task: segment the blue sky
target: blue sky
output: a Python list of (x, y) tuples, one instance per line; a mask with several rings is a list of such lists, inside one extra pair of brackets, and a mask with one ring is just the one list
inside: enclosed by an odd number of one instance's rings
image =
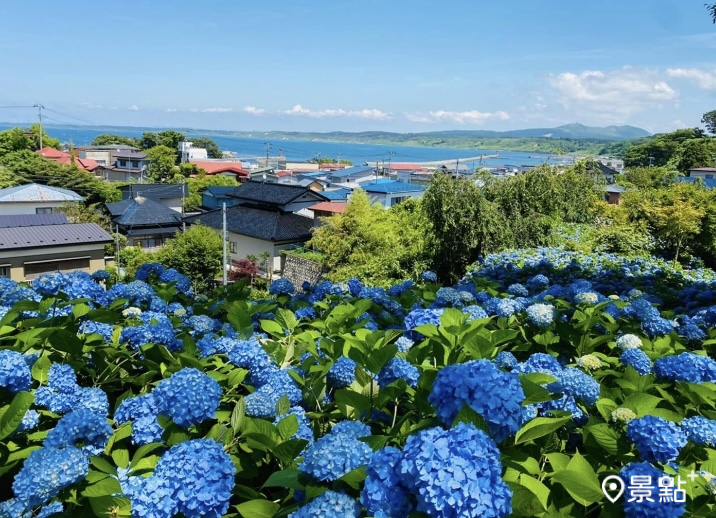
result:
[(43, 103), (53, 123), (185, 127), (246, 131), (263, 130), (350, 131), (375, 130), (419, 132), (446, 129), (510, 129), (554, 126), (577, 121), (589, 125), (632, 124), (654, 132), (699, 125), (702, 113), (716, 108), (716, 31), (701, 0), (502, 1), (434, 0), (311, 0), (272, 1), (215, 0), (191, 1), (40, 0), (7, 4), (0, 19), (0, 121), (27, 122), (37, 115), (31, 108), (7, 108)]

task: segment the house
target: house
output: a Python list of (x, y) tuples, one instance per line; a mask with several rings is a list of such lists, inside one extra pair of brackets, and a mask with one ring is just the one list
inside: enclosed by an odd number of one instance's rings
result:
[(331, 171), (327, 174), (327, 179), (330, 184), (338, 183), (339, 184), (347, 184), (354, 183), (362, 179), (370, 178), (375, 176), (376, 172), (374, 166), (353, 166), (341, 170)]
[(139, 182), (150, 162), (146, 154), (137, 148), (125, 145), (103, 145), (97, 146), (76, 147), (75, 151), (79, 159), (91, 159), (97, 162), (99, 166), (95, 171), (95, 175), (107, 181), (114, 182)]
[(99, 167), (99, 164), (94, 160), (86, 158), (74, 157), (70, 154), (49, 147), (45, 147), (37, 151), (38, 154), (51, 161), (64, 165), (73, 165), (82, 170), (92, 173)]
[(716, 178), (691, 177), (677, 177), (675, 180), (676, 183), (697, 183), (702, 184), (705, 188), (712, 189), (716, 188)]
[(189, 162), (204, 170), (208, 176), (220, 175), (230, 177), (235, 179), (238, 181), (246, 181), (249, 177), (249, 171), (243, 168), (242, 164), (239, 162), (227, 161), (197, 160), (193, 159)]
[(192, 142), (188, 141), (181, 141), (178, 145), (178, 149), (180, 153), (180, 163), (188, 163), (194, 160), (208, 160), (208, 153), (206, 149), (202, 148), (195, 148)]
[(385, 181), (383, 182), (362, 184), (360, 188), (365, 190), (372, 202), (377, 202), (382, 204), (385, 208), (389, 208), (409, 198), (417, 199), (422, 198), (425, 190), (425, 186), (417, 184), (413, 184), (396, 181)]
[(16, 281), (31, 281), (44, 273), (59, 271), (63, 272), (80, 271), (93, 272), (105, 268), (104, 251), (105, 245), (112, 242), (112, 236), (95, 223), (64, 224), (46, 224), (16, 227), (0, 227), (0, 277), (7, 277)]
[(231, 207), (237, 204), (239, 200), (235, 197), (229, 196), (230, 192), (235, 190), (236, 188), (232, 186), (212, 186), (205, 188), (202, 192), (202, 207), (206, 209), (211, 210), (222, 208), (223, 203), (226, 203), (226, 207)]
[(82, 196), (70, 190), (57, 187), (32, 183), (8, 188), (0, 189), (0, 214), (8, 215), (13, 214), (49, 214), (55, 212), (66, 203), (83, 202)]
[[(226, 213), (227, 231), (227, 244), (230, 261), (246, 258), (250, 255), (257, 256), (267, 251), (272, 259), (271, 266), (273, 271), (281, 270), (281, 250), (291, 249), (298, 245), (302, 245), (310, 238), (314, 223), (313, 218), (277, 210), (239, 205), (227, 209)], [(211, 228), (221, 236), (222, 230), (223, 210), (217, 210), (187, 218), (186, 222), (191, 224), (200, 223)]]
[(183, 198), (188, 194), (186, 184), (131, 184), (119, 187), (123, 200), (131, 199), (140, 196), (150, 199), (181, 214), (183, 213)]
[(604, 186), (605, 195), (605, 199), (609, 204), (618, 205), (621, 203), (621, 194), (627, 190), (623, 187), (615, 184)]
[(698, 168), (693, 168), (689, 170), (689, 177), (693, 178), (697, 178), (710, 179), (716, 178), (716, 168), (712, 167), (696, 167)]
[(332, 188), (321, 191), (322, 196), (323, 196), (334, 202), (346, 202), (353, 190), (349, 188)]
[(310, 207), (314, 214), (314, 219), (322, 217), (327, 217), (332, 216), (337, 214), (341, 214), (345, 212), (347, 208), (347, 204), (339, 202), (321, 202)]
[(307, 187), (255, 181), (249, 181), (229, 192), (228, 195), (237, 199), (239, 205), (286, 212), (297, 212), (305, 210), (319, 202), (329, 200), (319, 192), (314, 191)]
[(603, 165), (620, 173), (623, 172), (624, 166), (624, 160), (612, 157), (598, 157), (597, 161)]
[(613, 184), (615, 181), (615, 176), (621, 174), (620, 172), (605, 165), (598, 161), (594, 160), (586, 160), (586, 170), (591, 173), (598, 175), (602, 175), (605, 181), (609, 184)]
[(149, 251), (155, 250), (164, 246), (166, 239), (173, 237), (175, 233), (182, 228), (182, 214), (147, 197), (136, 195), (135, 197), (112, 203), (105, 204), (111, 216), (112, 223), (117, 226), (119, 232), (127, 237), (127, 245), (139, 247)]

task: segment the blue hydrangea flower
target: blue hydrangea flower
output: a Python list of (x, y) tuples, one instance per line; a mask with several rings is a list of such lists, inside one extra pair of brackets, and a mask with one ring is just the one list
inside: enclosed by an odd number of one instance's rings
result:
[(0, 350), (0, 386), (13, 393), (30, 390), (31, 385), (31, 374), (30, 369), (26, 362), (25, 355), (11, 350)]
[(455, 518), (462, 516), (503, 517), (510, 514), (512, 492), (502, 479), (502, 468), (499, 451), (493, 441), (483, 432), (470, 424), (461, 423), (449, 430), (434, 428), (421, 431), (409, 437), (405, 445), (400, 466), (400, 473), (403, 484), (415, 497), (417, 510), (428, 515)]
[(633, 367), (640, 375), (649, 375), (652, 371), (652, 363), (649, 357), (640, 349), (636, 349), (627, 349), (620, 355), (620, 362), (625, 365)]
[(413, 346), (414, 342), (408, 338), (403, 336), (397, 340), (395, 344), (398, 348), (399, 352), (403, 353), (407, 353)]
[(617, 347), (623, 350), (634, 349), (638, 349), (642, 347), (642, 340), (637, 336), (633, 334), (625, 334), (616, 338), (616, 343)]
[(44, 442), (45, 447), (58, 448), (70, 446), (76, 446), (91, 455), (100, 455), (104, 450), (113, 432), (111, 428), (104, 417), (85, 409), (79, 409), (67, 414), (60, 419), (54, 428), (50, 430)]
[(525, 311), (530, 322), (537, 327), (544, 328), (549, 327), (554, 321), (556, 310), (552, 305), (547, 304), (537, 303), (538, 304), (533, 304), (527, 307)]
[(337, 389), (344, 388), (350, 385), (355, 379), (356, 362), (351, 359), (342, 356), (336, 360), (329, 370), (326, 379), (327, 384), (332, 387)]
[(40, 415), (36, 410), (28, 410), (23, 417), (16, 431), (17, 433), (21, 433), (26, 432), (33, 430), (37, 427), (39, 423), (39, 419)]
[(317, 480), (328, 482), (334, 481), (354, 469), (367, 464), (372, 454), (371, 448), (364, 442), (358, 441), (360, 437), (370, 436), (370, 428), (362, 423), (345, 421), (334, 426), (330, 433), (322, 437), (313, 443), (304, 454), (304, 461), (298, 466), (300, 470), (310, 475)]
[(190, 368), (184, 368), (170, 377), (159, 382), (153, 393), (159, 413), (170, 418), (178, 425), (185, 428), (214, 417), (219, 404), (219, 400), (222, 392), (218, 383), (212, 378), (196, 369)]
[(366, 507), (368, 514), (377, 517), (404, 517), (414, 510), (414, 504), (407, 488), (403, 485), (400, 470), (400, 463), (402, 459), (402, 452), (395, 447), (387, 447), (375, 452), (371, 457), (366, 470), (366, 477), (363, 490), (361, 492), (361, 503)]
[(499, 370), (493, 363), (487, 360), (475, 360), (462, 364), (448, 365), (439, 372), (434, 382), (428, 400), (435, 407), (438, 418), (447, 425), (451, 424), (464, 405), (467, 405), (484, 418), (496, 442), (500, 442), (513, 435), (519, 430), (523, 412), (522, 403), (525, 397), (521, 384), (517, 375)]
[(653, 370), (657, 377), (671, 381), (684, 381), (692, 383), (711, 382), (716, 382), (716, 362), (708, 357), (698, 355), (688, 352), (677, 355), (661, 357), (655, 361)]
[(706, 338), (706, 333), (700, 328), (694, 324), (687, 324), (676, 329), (680, 337), (684, 337), (689, 343), (695, 343), (700, 341)]
[(159, 413), (154, 396), (152, 393), (129, 398), (123, 400), (117, 408), (114, 414), (114, 419), (116, 423), (121, 424), (130, 421), (132, 422), (132, 442), (137, 445), (142, 445), (161, 441), (163, 430), (157, 421), (157, 417)]
[(406, 330), (412, 330), (422, 325), (431, 324), (438, 326), (440, 325), (440, 318), (444, 312), (444, 308), (423, 309), (418, 307), (410, 311), (406, 316), (404, 321)]
[(79, 328), (78, 334), (98, 334), (102, 336), (105, 342), (111, 342), (114, 329), (112, 325), (89, 320), (82, 322)]
[(561, 398), (536, 404), (535, 407), (540, 410), (542, 414), (548, 417), (554, 415), (554, 411), (565, 411), (571, 413), (572, 422), (578, 426), (582, 426), (587, 423), (588, 417), (577, 404), (575, 398), (569, 395), (563, 395)]
[(246, 411), (247, 416), (261, 418), (270, 418), (276, 415), (276, 406), (277, 400), (270, 394), (265, 391), (259, 389), (245, 397)]
[(622, 310), (625, 316), (632, 318), (635, 318), (642, 322), (653, 319), (660, 318), (660, 312), (647, 300), (642, 298), (632, 301), (631, 305), (627, 306)]
[(488, 315), (482, 307), (477, 305), (469, 305), (471, 306), (466, 306), (462, 308), (462, 312), (469, 315), (467, 322), (475, 320), (483, 319), (488, 318)]
[(159, 281), (165, 283), (170, 284), (174, 284), (178, 292), (187, 294), (191, 294), (191, 283), (188, 277), (180, 273), (176, 270), (170, 267), (159, 274)]
[[(685, 512), (685, 504), (678, 502), (663, 502), (658, 499), (659, 489), (658, 482), (661, 477), (667, 476), (664, 472), (647, 462), (640, 462), (636, 463), (631, 463), (622, 468), (620, 475), (627, 485), (634, 476), (649, 477), (652, 483), (643, 487), (649, 490), (654, 497), (651, 501), (645, 499), (640, 502), (636, 499), (630, 503), (628, 498), (622, 497), (623, 508), (626, 518), (680, 518)], [(673, 481), (670, 486), (674, 487), (676, 485)]]
[(654, 318), (642, 321), (642, 328), (647, 335), (652, 338), (669, 334), (674, 328), (673, 324), (667, 319), (660, 317)]
[(164, 270), (163, 264), (156, 262), (149, 262), (141, 265), (137, 270), (135, 274), (135, 278), (145, 282), (151, 280), (151, 276), (155, 276), (159, 277)]
[(581, 305), (596, 305), (599, 301), (599, 297), (597, 293), (586, 291), (588, 292), (582, 292), (575, 295), (574, 300), (575, 303)]
[(692, 443), (699, 445), (705, 445), (711, 447), (716, 446), (716, 420), (708, 419), (701, 416), (695, 416), (683, 420), (680, 424), (681, 428)]
[(361, 513), (361, 508), (357, 501), (346, 494), (328, 490), (305, 505), (289, 515), (289, 518), (331, 518), (335, 517), (348, 518), (358, 518)]
[(280, 278), (272, 282), (269, 288), (269, 294), (274, 296), (281, 295), (291, 295), (295, 293), (295, 287), (289, 280), (284, 278)]
[(634, 444), (642, 459), (649, 462), (667, 463), (675, 460), (678, 456), (682, 447), (686, 445), (687, 438), (683, 431), (675, 424), (660, 417), (648, 415), (647, 416), (631, 420), (627, 426), (627, 437)]
[(358, 297), (363, 288), (362, 284), (359, 279), (354, 278), (350, 278), (347, 283), (349, 292), (353, 297)]
[(500, 351), (497, 355), (494, 361), (497, 366), (501, 368), (506, 370), (510, 370), (516, 367), (519, 363), (516, 358), (511, 352), (505, 351)]
[(572, 368), (565, 368), (557, 374), (557, 379), (560, 387), (559, 391), (569, 396), (573, 396), (576, 399), (580, 399), (588, 405), (593, 405), (599, 399), (600, 389), (600, 384), (593, 378), (589, 375), (578, 369)]
[(198, 338), (217, 331), (220, 326), (220, 323), (207, 315), (193, 315), (186, 319), (186, 326), (190, 328), (190, 332), (194, 337)]
[(15, 497), (26, 504), (28, 508), (42, 505), (59, 494), (62, 489), (69, 487), (82, 481), (88, 473), (89, 461), (87, 454), (75, 447), (56, 448), (44, 447), (31, 453), (25, 461), (20, 471), (16, 475), (12, 486)]
[(426, 271), (421, 274), (421, 279), (424, 281), (433, 283), (437, 282), (437, 275), (435, 272), (431, 271)]
[(510, 285), (507, 289), (507, 293), (513, 296), (518, 297), (528, 297), (529, 293), (528, 289), (523, 285), (519, 283), (515, 283)]
[(314, 309), (309, 306), (299, 308), (295, 311), (295, 315), (297, 319), (301, 319), (312, 320), (316, 318), (316, 314)]
[(378, 374), (377, 378), (377, 382), (380, 387), (385, 387), (390, 384), (399, 379), (405, 380), (407, 384), (413, 388), (417, 386), (418, 381), (420, 374), (417, 368), (406, 360), (401, 358), (393, 358), (388, 362)]
[(545, 353), (534, 353), (524, 362), (516, 366), (515, 370), (520, 373), (533, 373), (537, 372), (552, 375), (556, 377), (562, 368), (558, 360), (554, 357)]

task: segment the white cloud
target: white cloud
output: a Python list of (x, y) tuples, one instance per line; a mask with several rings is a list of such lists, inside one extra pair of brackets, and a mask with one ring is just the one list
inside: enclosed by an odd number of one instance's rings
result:
[(662, 107), (664, 103), (678, 102), (679, 93), (666, 82), (658, 71), (650, 69), (638, 69), (631, 66), (612, 71), (589, 70), (578, 73), (567, 72), (549, 76), (549, 83), (557, 91), (559, 103), (579, 115), (590, 113), (604, 120), (622, 121), (631, 115), (649, 109)]
[(667, 75), (670, 77), (687, 79), (692, 81), (700, 88), (706, 90), (716, 89), (716, 72), (695, 68), (676, 68), (674, 69), (667, 69)]
[(490, 120), (508, 120), (510, 117), (508, 113), (504, 111), (488, 112), (481, 112), (476, 110), (466, 111), (454, 111), (439, 110), (426, 113), (405, 113), (406, 118), (412, 122), (421, 123), (432, 123), (444, 121), (452, 122), (462, 125), (478, 125)]
[(178, 109), (174, 108), (166, 108), (165, 112), (171, 113), (179, 111)]
[(233, 108), (215, 107), (211, 107), (207, 108), (198, 109), (196, 108), (190, 109), (187, 111), (194, 113), (228, 113), (233, 112)]
[(101, 109), (102, 107), (102, 105), (92, 103), (88, 102), (84, 102), (80, 104), (82, 105), (81, 106), (88, 109)]
[(243, 108), (243, 111), (248, 114), (258, 116), (264, 115), (266, 112), (264, 109), (258, 108), (254, 106), (247, 106)]
[(139, 111), (139, 107), (135, 104), (129, 105), (127, 109), (130, 111)]
[(315, 111), (302, 107), (299, 103), (290, 109), (280, 112), (286, 115), (297, 116), (304, 116), (317, 119), (324, 118), (343, 117), (350, 118), (374, 120), (391, 120), (390, 114), (377, 109), (347, 110), (341, 109), (327, 109)]

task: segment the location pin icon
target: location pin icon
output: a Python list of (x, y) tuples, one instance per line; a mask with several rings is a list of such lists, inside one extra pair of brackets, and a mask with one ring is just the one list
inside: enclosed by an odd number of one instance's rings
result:
[(607, 499), (611, 502), (614, 503), (619, 499), (624, 492), (625, 486), (624, 481), (620, 477), (615, 475), (612, 475), (605, 478), (602, 483), (602, 490)]

